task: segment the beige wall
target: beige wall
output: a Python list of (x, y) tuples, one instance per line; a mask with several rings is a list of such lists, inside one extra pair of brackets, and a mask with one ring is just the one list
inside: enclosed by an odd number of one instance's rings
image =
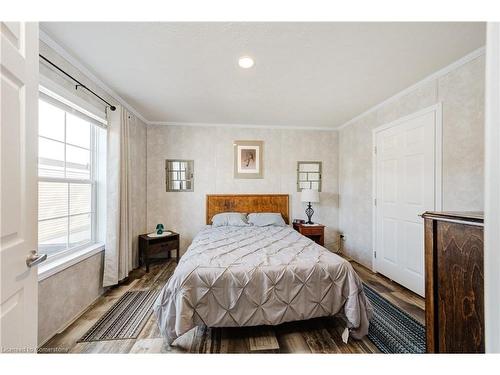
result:
[(64, 328), (77, 317), (103, 293), (102, 282), (103, 257), (104, 253), (100, 252), (58, 273), (39, 282), (38, 297), (38, 343), (42, 344)]
[[(38, 341), (40, 345), (62, 329), (89, 306), (92, 302), (102, 294), (103, 253), (99, 253), (56, 274), (47, 278), (39, 283), (39, 336)], [(131, 165), (132, 181), (131, 194), (133, 198), (131, 211), (132, 215), (133, 238), (134, 254), (137, 254), (137, 235), (146, 232), (146, 125), (137, 118), (131, 130), (130, 139), (132, 140), (131, 149)], [(117, 102), (107, 94), (87, 77), (41, 41), (40, 46), (41, 53), (78, 79), (85, 83), (100, 95), (113, 103)], [(80, 89), (77, 94), (90, 101), (95, 99), (89, 98)], [(58, 75), (53, 77), (59, 84), (63, 83)], [(48, 75), (52, 75), (43, 66), (41, 70)]]
[[(326, 246), (332, 248), (336, 239), (338, 224), (338, 145), (337, 132), (331, 131), (214, 127), (164, 126), (148, 126), (147, 139), (147, 222), (149, 230), (153, 230), (157, 223), (162, 223), (168, 228), (181, 233), (181, 251), (184, 252), (196, 234), (205, 224), (205, 194), (224, 193), (290, 193), (291, 203), (291, 218), (305, 218), (304, 207), (296, 190), (296, 162), (303, 160), (317, 160), (323, 162), (323, 190), (320, 204), (314, 207), (316, 212), (312, 220), (326, 224)], [(234, 140), (264, 140), (263, 153), (264, 179), (233, 179), (233, 144)], [(165, 191), (165, 159), (194, 159), (194, 192), (174, 193)]]
[(484, 54), (439, 78), (418, 87), (404, 96), (397, 99), (360, 118), (339, 132), (340, 202), (339, 222), (341, 231), (345, 234), (344, 251), (353, 258), (366, 266), (371, 267), (372, 261), (372, 129), (400, 118), (437, 103), (441, 101), (443, 110), (443, 210), (483, 210), (484, 132)]

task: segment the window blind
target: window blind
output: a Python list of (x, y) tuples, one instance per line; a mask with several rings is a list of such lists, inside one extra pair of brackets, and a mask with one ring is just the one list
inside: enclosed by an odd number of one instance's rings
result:
[(107, 120), (96, 115), (80, 107), (73, 103), (50, 90), (40, 85), (39, 90), (40, 99), (62, 110), (82, 119), (83, 120), (93, 124), (102, 128), (107, 128), (108, 124)]

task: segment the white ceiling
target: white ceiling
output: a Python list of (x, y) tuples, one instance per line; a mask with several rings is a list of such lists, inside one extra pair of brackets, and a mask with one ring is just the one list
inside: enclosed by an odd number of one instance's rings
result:
[[(485, 23), (163, 23), (110, 23), (83, 23), (57, 22), (53, 23), (41, 23), (41, 28), (151, 122), (200, 123), (264, 125), (311, 127), (336, 127), (391, 96), (485, 44)], [(251, 69), (240, 69), (237, 58), (244, 55), (253, 56), (256, 65)]]

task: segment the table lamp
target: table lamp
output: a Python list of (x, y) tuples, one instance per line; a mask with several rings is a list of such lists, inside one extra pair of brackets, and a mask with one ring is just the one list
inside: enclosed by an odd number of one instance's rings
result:
[(303, 202), (307, 202), (308, 204), (307, 208), (306, 208), (305, 212), (309, 220), (305, 223), (308, 224), (314, 224), (311, 220), (312, 215), (314, 214), (314, 210), (312, 208), (311, 203), (314, 202), (319, 202), (319, 193), (317, 190), (309, 189), (303, 189), (301, 193), (301, 201)]

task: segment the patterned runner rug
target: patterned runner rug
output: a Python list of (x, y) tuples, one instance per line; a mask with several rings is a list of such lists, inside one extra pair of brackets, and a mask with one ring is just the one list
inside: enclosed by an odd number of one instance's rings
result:
[(109, 340), (124, 339), (132, 339), (137, 338), (148, 318), (152, 312), (152, 306), (160, 291), (156, 289), (152, 290), (127, 291), (77, 342), (85, 342)]
[(365, 294), (372, 304), (374, 309), (374, 315), (370, 323), (368, 338), (384, 353), (411, 353), (418, 354), (426, 352), (426, 332), (425, 327), (412, 317), (382, 297), (374, 290), (364, 284)]

